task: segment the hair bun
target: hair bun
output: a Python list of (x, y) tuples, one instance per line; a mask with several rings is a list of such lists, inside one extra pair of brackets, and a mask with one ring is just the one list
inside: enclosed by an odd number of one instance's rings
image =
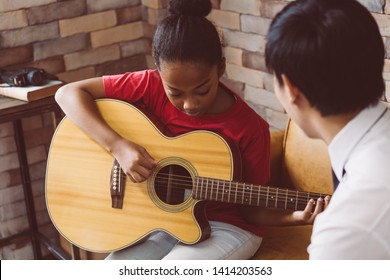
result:
[(201, 16), (205, 17), (211, 12), (212, 6), (210, 0), (169, 0), (168, 12), (173, 15), (197, 16)]

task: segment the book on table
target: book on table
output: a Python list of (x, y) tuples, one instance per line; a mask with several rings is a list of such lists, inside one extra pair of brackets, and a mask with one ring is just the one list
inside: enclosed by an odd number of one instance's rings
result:
[(32, 101), (44, 98), (50, 96), (54, 95), (59, 88), (65, 84), (61, 81), (57, 80), (48, 80), (47, 82), (41, 85), (37, 86), (28, 86), (22, 87), (10, 86), (5, 83), (0, 85), (0, 95), (25, 101)]

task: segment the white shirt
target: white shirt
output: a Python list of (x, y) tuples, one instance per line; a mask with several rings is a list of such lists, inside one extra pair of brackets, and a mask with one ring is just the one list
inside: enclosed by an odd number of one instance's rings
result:
[(390, 112), (383, 103), (369, 107), (362, 111), (341, 130), (332, 141), (328, 147), (333, 169), (340, 183), (331, 200), (327, 209), (315, 219), (310, 246), (308, 248), (310, 259), (390, 259)]

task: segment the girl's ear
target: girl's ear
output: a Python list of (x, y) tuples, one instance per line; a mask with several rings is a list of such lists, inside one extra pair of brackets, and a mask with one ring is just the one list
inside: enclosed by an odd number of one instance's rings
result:
[(220, 62), (218, 66), (218, 74), (219, 78), (221, 78), (225, 72), (226, 68), (226, 61), (225, 57), (223, 57)]

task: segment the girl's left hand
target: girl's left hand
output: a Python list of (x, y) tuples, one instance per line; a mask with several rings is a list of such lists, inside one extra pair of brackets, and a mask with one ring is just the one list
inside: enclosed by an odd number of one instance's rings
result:
[(316, 204), (314, 200), (315, 199), (310, 199), (307, 205), (303, 211), (296, 211), (292, 213), (292, 218), (295, 223), (303, 225), (308, 224), (313, 224), (315, 219), (317, 215), (324, 211), (327, 207), (329, 203), (330, 199), (330, 196), (326, 196), (325, 198), (318, 198)]

